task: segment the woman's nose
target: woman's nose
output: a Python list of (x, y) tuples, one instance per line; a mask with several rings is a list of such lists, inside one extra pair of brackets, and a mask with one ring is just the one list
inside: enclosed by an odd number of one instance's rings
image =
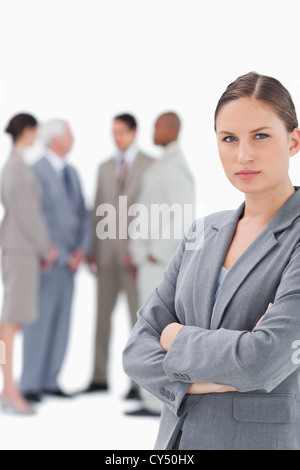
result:
[(254, 160), (254, 158), (251, 147), (248, 143), (244, 142), (240, 142), (240, 144), (238, 150), (238, 155), (237, 159), (239, 163), (244, 165)]

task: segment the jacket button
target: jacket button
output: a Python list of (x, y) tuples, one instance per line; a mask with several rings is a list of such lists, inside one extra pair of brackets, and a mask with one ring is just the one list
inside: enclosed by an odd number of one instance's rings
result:
[(174, 373), (173, 376), (175, 379), (179, 379), (179, 375), (176, 373)]
[(171, 401), (175, 401), (175, 397), (174, 393), (171, 393), (170, 395), (170, 399)]
[(190, 381), (191, 380), (189, 376), (185, 374), (183, 377), (184, 380), (186, 381)]
[(161, 395), (165, 395), (165, 388), (163, 387), (161, 387), (160, 391)]

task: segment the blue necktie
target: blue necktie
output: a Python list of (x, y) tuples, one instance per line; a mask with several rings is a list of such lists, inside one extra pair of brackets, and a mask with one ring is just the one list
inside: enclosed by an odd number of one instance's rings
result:
[(67, 166), (65, 166), (62, 171), (62, 177), (65, 189), (66, 189), (67, 194), (71, 200), (72, 196), (72, 184), (69, 170)]

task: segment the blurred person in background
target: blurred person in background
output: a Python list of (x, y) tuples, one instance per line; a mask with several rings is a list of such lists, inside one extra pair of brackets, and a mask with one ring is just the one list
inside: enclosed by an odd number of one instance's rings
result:
[[(127, 217), (127, 208), (138, 202), (138, 195), (142, 178), (147, 169), (153, 164), (154, 159), (140, 151), (136, 143), (137, 125), (135, 117), (129, 114), (123, 114), (116, 117), (113, 122), (113, 135), (117, 150), (115, 155), (100, 166), (98, 175), (94, 214), (94, 240), (90, 267), (97, 277), (98, 285), (97, 327), (96, 334), (94, 372), (92, 381), (85, 392), (89, 393), (106, 391), (109, 387), (107, 378), (108, 366), (108, 356), (111, 328), (111, 317), (120, 292), (126, 293), (132, 326), (137, 322), (138, 300), (135, 273), (135, 267), (131, 264), (128, 255), (128, 227), (132, 218)], [(117, 236), (101, 240), (96, 233), (96, 228), (100, 219), (96, 216), (97, 208), (105, 204), (110, 204), (115, 210), (117, 229)], [(128, 399), (139, 399), (139, 388), (133, 381), (126, 397)], [(121, 195), (127, 198), (127, 207), (119, 209), (119, 199)], [(125, 234), (124, 238), (119, 237), (119, 233)]]
[(47, 148), (45, 156), (34, 165), (33, 169), (42, 189), (43, 199), (43, 211), (50, 237), (58, 250), (58, 259), (48, 271), (41, 273), (39, 299), (39, 318), (37, 322), (26, 327), (24, 333), (24, 365), (21, 386), (22, 393), (28, 401), (41, 402), (43, 395), (70, 398), (68, 394), (61, 390), (58, 383), (58, 377), (61, 370), (66, 351), (69, 333), (71, 309), (74, 287), (74, 276), (81, 264), (89, 253), (92, 235), (91, 214), (86, 208), (79, 179), (76, 170), (66, 162), (66, 158), (73, 146), (74, 138), (69, 125), (66, 121), (58, 119), (49, 121), (42, 126), (40, 134)]
[[(178, 142), (181, 125), (179, 116), (173, 112), (168, 112), (159, 116), (155, 124), (154, 141), (155, 145), (163, 147), (164, 151), (163, 155), (149, 170), (143, 180), (138, 198), (140, 203), (147, 207), (147, 214), (152, 214), (151, 208), (155, 205), (163, 207), (164, 204), (170, 210), (173, 205), (174, 211), (166, 212), (161, 219), (157, 217), (151, 217), (151, 224), (148, 224), (149, 230), (147, 237), (142, 237), (137, 240), (131, 241), (129, 247), (133, 263), (137, 268), (137, 282), (139, 298), (139, 307), (145, 305), (151, 294), (161, 281), (165, 270), (169, 262), (181, 241), (183, 234), (190, 226), (194, 219), (194, 210), (196, 199), (196, 191), (194, 179)], [(125, 412), (130, 416), (160, 416), (162, 408), (161, 401), (145, 390), (142, 390), (142, 407), (136, 410)], [(166, 237), (166, 233), (171, 235)]]
[(32, 170), (25, 162), (23, 158), (23, 152), (35, 142), (38, 130), (37, 120), (31, 115), (23, 113), (12, 117), (5, 131), (13, 138), (13, 149), (3, 171), (1, 182), (1, 200), (5, 211), (0, 230), (0, 246), (2, 250), (2, 274), (4, 294), (0, 332), (0, 338), (5, 345), (5, 364), (3, 364), (3, 374), (4, 384), (1, 398), (3, 410), (21, 415), (32, 415), (34, 411), (31, 406), (22, 396), (13, 378), (13, 346), (16, 333), (21, 330), (23, 326), (36, 322), (38, 315), (38, 287), (40, 266), (50, 267), (57, 257), (57, 251), (51, 244), (46, 225), (43, 216), (41, 198), (38, 184)]

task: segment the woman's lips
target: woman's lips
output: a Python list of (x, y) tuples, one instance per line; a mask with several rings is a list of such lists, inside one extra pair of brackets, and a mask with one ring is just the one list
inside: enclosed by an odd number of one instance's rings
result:
[(260, 171), (252, 171), (245, 170), (241, 171), (236, 173), (236, 174), (240, 179), (244, 180), (248, 180), (253, 178), (260, 174)]

